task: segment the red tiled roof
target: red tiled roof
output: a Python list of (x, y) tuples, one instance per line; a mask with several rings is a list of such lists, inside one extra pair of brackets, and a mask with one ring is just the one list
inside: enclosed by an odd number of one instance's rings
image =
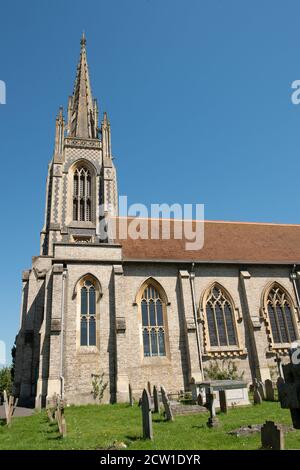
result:
[[(134, 240), (129, 237), (123, 240), (117, 235), (117, 241), (123, 246), (123, 260), (154, 260), (218, 262), (261, 263), (265, 264), (272, 263), (300, 264), (300, 225), (263, 223), (204, 221), (204, 244), (201, 250), (186, 250), (186, 239), (164, 239), (160, 236), (156, 239), (140, 239)], [(171, 223), (171, 235), (175, 226), (178, 222), (173, 221)], [(155, 219), (142, 219), (146, 222)], [(193, 220), (193, 228), (197, 222)], [(127, 225), (133, 220), (128, 219)], [(116, 219), (122, 222), (122, 217)], [(161, 228), (161, 220), (158, 224)]]

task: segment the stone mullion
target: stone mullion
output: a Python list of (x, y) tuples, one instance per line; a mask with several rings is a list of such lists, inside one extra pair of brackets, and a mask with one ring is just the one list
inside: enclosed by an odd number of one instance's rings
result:
[(223, 316), (224, 321), (224, 325), (225, 331), (226, 339), (227, 347), (229, 344), (228, 333), (226, 319), (224, 305), (224, 300), (221, 305)]
[(216, 310), (215, 305), (216, 307), (216, 303), (215, 301), (212, 305), (213, 313), (213, 318), (214, 320), (216, 333), (218, 346), (220, 347), (219, 331), (218, 326), (216, 315)]
[(282, 336), (279, 322), (278, 318), (277, 309), (277, 304), (276, 301), (272, 307), (274, 312), (274, 315), (275, 321), (277, 328), (278, 334), (280, 342), (281, 344), (282, 342)]
[(285, 312), (285, 306), (286, 305), (282, 304), (280, 306), (282, 313), (285, 326), (288, 340), (288, 342), (291, 342), (290, 333), (287, 322)]

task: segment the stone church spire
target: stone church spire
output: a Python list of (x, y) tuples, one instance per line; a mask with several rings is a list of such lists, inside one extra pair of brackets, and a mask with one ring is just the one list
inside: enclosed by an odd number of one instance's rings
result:
[(88, 68), (86, 49), (86, 40), (84, 32), (80, 41), (81, 47), (79, 62), (78, 64), (73, 94), (69, 99), (68, 120), (68, 135), (72, 137), (96, 139), (98, 131), (97, 126), (98, 112), (98, 108), (96, 100), (93, 101)]

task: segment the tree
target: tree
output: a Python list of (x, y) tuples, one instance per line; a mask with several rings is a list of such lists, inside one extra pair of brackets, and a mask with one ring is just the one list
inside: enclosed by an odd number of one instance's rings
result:
[(3, 396), (4, 389), (5, 391), (6, 389), (8, 397), (12, 392), (12, 390), (13, 382), (11, 372), (11, 367), (2, 367), (4, 368), (0, 369), (0, 396)]

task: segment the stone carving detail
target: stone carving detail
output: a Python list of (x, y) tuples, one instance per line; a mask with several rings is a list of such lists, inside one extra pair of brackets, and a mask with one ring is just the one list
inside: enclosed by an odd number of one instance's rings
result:
[(65, 145), (66, 147), (71, 146), (71, 147), (90, 148), (95, 148), (100, 149), (101, 147), (101, 142), (98, 140), (83, 139), (69, 138), (65, 138)]

